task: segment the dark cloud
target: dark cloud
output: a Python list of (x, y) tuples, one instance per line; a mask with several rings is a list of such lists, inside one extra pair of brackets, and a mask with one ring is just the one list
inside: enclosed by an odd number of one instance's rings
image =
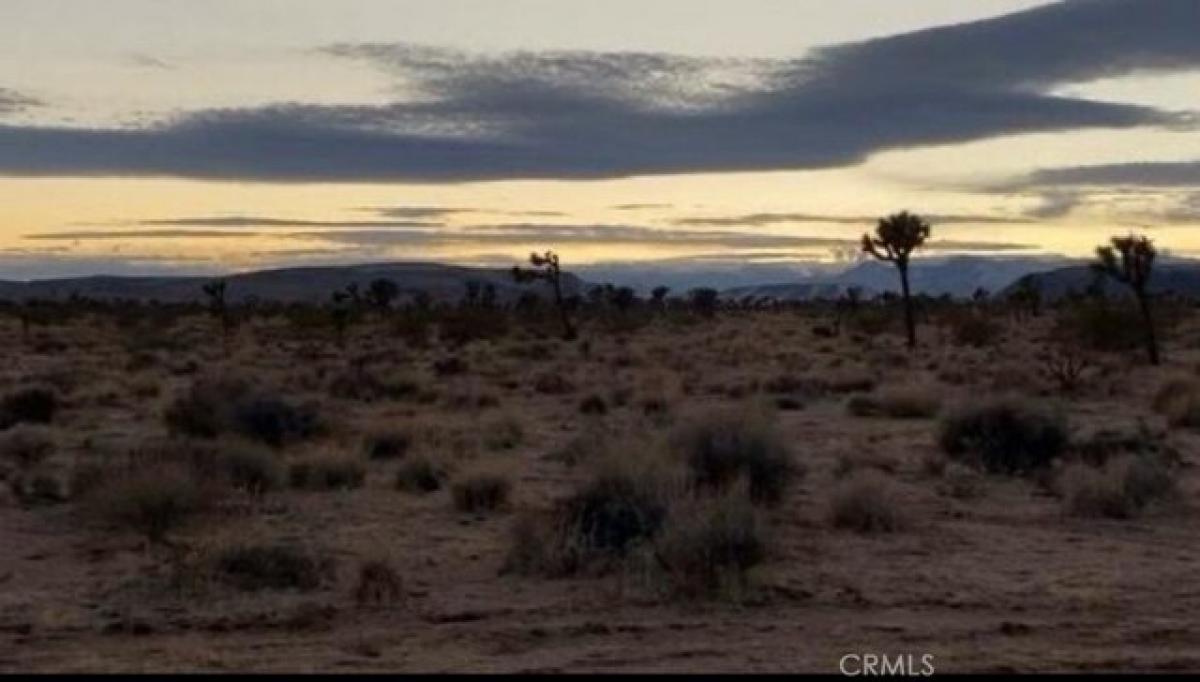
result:
[[(846, 225), (874, 225), (881, 216), (842, 216), (801, 213), (756, 213), (742, 215), (694, 217), (677, 219), (671, 222), (676, 225), (697, 227), (704, 226), (716, 227), (749, 226), (760, 226), (797, 223), (816, 223)], [(1028, 217), (1016, 217), (989, 215), (952, 214), (921, 214), (930, 222), (936, 224), (1017, 224), (1034, 222)]]
[(621, 204), (612, 206), (612, 210), (627, 211), (650, 210), (657, 209), (668, 209), (673, 208), (673, 204), (665, 203), (630, 203), (628, 204)]
[(1032, 174), (1018, 184), (1030, 187), (1075, 186), (1098, 186), (1103, 185), (1161, 187), (1200, 186), (1200, 161), (1172, 163), (1134, 163), (1086, 166), (1040, 170)]
[(391, 207), (364, 207), (357, 209), (384, 217), (402, 219), (431, 218), (445, 217), (456, 214), (473, 212), (477, 209), (450, 207), (389, 206)]
[(360, 228), (400, 228), (439, 227), (444, 224), (439, 222), (404, 220), (370, 221), (307, 220), (251, 216), (204, 216), (166, 219), (141, 220), (134, 224), (152, 226), (229, 227), (313, 227), (332, 228), (337, 227)]
[(0, 88), (0, 114), (16, 112), (24, 110), (32, 107), (41, 106), (42, 103), (38, 100), (13, 90), (4, 88)]
[(1063, 190), (1051, 190), (1040, 193), (1040, 204), (1024, 212), (1032, 218), (1043, 219), (1051, 219), (1063, 217), (1083, 202), (1084, 196), (1077, 191)]
[(162, 230), (97, 230), (49, 232), (23, 235), (22, 239), (40, 241), (76, 241), (99, 240), (124, 240), (145, 239), (238, 238), (258, 236), (257, 232), (209, 230), (182, 230), (164, 229)]
[(198, 112), (143, 130), (109, 130), (0, 126), (0, 173), (20, 175), (157, 175), (273, 181), (456, 181), (515, 178), (585, 178), (648, 174), (833, 167), (855, 163), (880, 150), (957, 142), (1007, 134), (1099, 127), (1195, 126), (1195, 119), (1149, 107), (1098, 102), (1049, 94), (1058, 85), (1142, 71), (1193, 68), (1200, 65), (1200, 4), (1193, 0), (1070, 0), (1011, 15), (823, 49), (805, 59), (772, 61), (700, 59), (648, 54), (520, 53), (489, 57), (401, 45), (342, 45), (326, 50), (337, 57), (365, 60), (391, 72), (406, 89), (420, 92), (420, 99), (383, 105), (329, 106), (295, 104)]

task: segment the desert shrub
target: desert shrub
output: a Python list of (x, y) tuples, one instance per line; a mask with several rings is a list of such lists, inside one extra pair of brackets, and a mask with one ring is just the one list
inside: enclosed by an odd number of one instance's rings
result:
[(1080, 461), (1093, 466), (1103, 466), (1111, 459), (1124, 455), (1154, 456), (1164, 462), (1176, 463), (1180, 462), (1180, 453), (1168, 444), (1164, 434), (1154, 431), (1143, 421), (1139, 420), (1135, 428), (1103, 428), (1084, 438), (1078, 439), (1072, 444), (1071, 451)]
[(409, 492), (422, 493), (434, 492), (441, 488), (444, 475), (436, 465), (429, 459), (423, 456), (416, 456), (408, 459), (398, 468), (395, 479), (395, 485), (398, 490)]
[(201, 438), (213, 438), (228, 430), (278, 448), (290, 441), (310, 438), (320, 433), (321, 427), (315, 406), (311, 404), (296, 405), (258, 389), (253, 389), (247, 382), (229, 379), (205, 379), (193, 383), (190, 388), (170, 403), (164, 414), (164, 420), (172, 433)]
[(847, 410), (851, 415), (863, 417), (887, 417), (899, 419), (929, 418), (937, 414), (941, 402), (934, 387), (910, 386), (883, 387), (873, 394), (853, 395), (847, 402)]
[(108, 476), (90, 494), (92, 507), (98, 516), (116, 525), (129, 528), (143, 534), (152, 542), (162, 542), (166, 537), (167, 533), (178, 528), (204, 510), (212, 501), (212, 491), (202, 484), (191, 471), (180, 465), (168, 465), (164, 464)]
[(674, 514), (655, 543), (656, 556), (675, 589), (689, 596), (708, 596), (731, 590), (739, 590), (745, 586), (749, 570), (763, 561), (766, 554), (766, 543), (752, 503), (744, 495), (734, 494), (718, 498), (696, 509)]
[(314, 457), (293, 463), (289, 471), (290, 484), (294, 488), (308, 490), (326, 490), (349, 489), (361, 487), (365, 481), (366, 471), (363, 465), (354, 458), (338, 455), (327, 455)]
[(283, 467), (275, 453), (267, 450), (248, 446), (231, 447), (220, 455), (221, 465), (230, 483), (236, 488), (259, 494), (277, 489), (284, 480)]
[(0, 428), (8, 428), (19, 423), (28, 423), (45, 424), (50, 423), (59, 406), (58, 396), (52, 389), (43, 387), (28, 387), (7, 394), (0, 403)]
[(955, 345), (979, 348), (993, 344), (1001, 337), (1002, 329), (999, 323), (984, 313), (971, 312), (954, 316), (951, 323), (951, 333)]
[(1152, 405), (1154, 410), (1165, 417), (1170, 426), (1193, 429), (1200, 428), (1200, 382), (1189, 379), (1176, 378), (1165, 382), (1155, 394)]
[(373, 433), (365, 439), (364, 447), (367, 457), (372, 460), (392, 460), (404, 457), (411, 448), (413, 439), (409, 432), (396, 430), (390, 430)]
[(603, 415), (607, 413), (608, 409), (607, 403), (601, 396), (593, 394), (582, 400), (580, 404), (579, 410), (582, 414), (589, 415)]
[(870, 391), (876, 386), (877, 379), (873, 374), (864, 369), (853, 369), (849, 368), (829, 371), (815, 378), (816, 385), (826, 392), (840, 394)]
[(223, 580), (244, 591), (296, 589), (302, 591), (310, 591), (317, 588), (332, 575), (332, 560), (309, 551), (282, 544), (239, 544), (222, 549), (215, 558), (217, 572)]
[(939, 439), (942, 450), (955, 459), (974, 458), (988, 471), (993, 473), (1014, 474), (1026, 473), (1045, 467), (1068, 447), (1069, 436), (1065, 420), (1060, 414), (1010, 399), (1001, 399), (967, 406), (944, 417), (941, 421)]
[(653, 538), (663, 526), (670, 508), (671, 485), (667, 472), (655, 458), (633, 448), (620, 449), (610, 446), (592, 464), (588, 477), (579, 483), (569, 497), (559, 502), (549, 514), (525, 514), (515, 523), (506, 569), (522, 573), (542, 573), (554, 576), (575, 574), (586, 569), (601, 572), (611, 568), (634, 548)]
[(772, 417), (766, 413), (746, 410), (736, 411), (721, 410), (699, 415), (675, 428), (670, 437), (672, 447), (681, 454), (692, 474), (694, 481), (698, 486), (723, 489), (742, 476), (748, 481), (750, 497), (756, 502), (772, 504), (779, 502), (790, 482), (804, 471), (793, 460), (790, 452)]
[(560, 372), (548, 371), (539, 374), (534, 380), (533, 387), (536, 392), (547, 395), (562, 395), (571, 393), (575, 391), (574, 385), (564, 376)]
[(482, 426), (481, 431), (484, 446), (490, 450), (512, 450), (521, 444), (524, 438), (524, 428), (519, 418), (511, 414), (503, 414), (489, 419)]
[(496, 510), (506, 503), (511, 491), (511, 482), (503, 476), (495, 473), (479, 472), (468, 476), (452, 485), (451, 492), (455, 508), (462, 512), (475, 513)]
[(32, 424), (21, 424), (6, 431), (0, 433), (0, 456), (15, 463), (22, 468), (27, 468), (35, 465), (46, 459), (53, 452), (55, 444), (52, 434), (46, 427)]
[(875, 472), (866, 470), (855, 473), (836, 485), (830, 498), (829, 516), (833, 527), (863, 533), (889, 533), (901, 530), (907, 525), (895, 487), (891, 480)]
[(403, 582), (400, 575), (390, 563), (382, 559), (375, 559), (362, 562), (359, 567), (358, 576), (353, 592), (356, 603), (360, 606), (373, 605), (384, 605), (394, 603), (403, 599)]
[(1170, 496), (1175, 489), (1175, 481), (1166, 465), (1152, 457), (1138, 456), (1126, 456), (1111, 460), (1101, 468), (1080, 464), (1073, 464), (1065, 468), (1059, 478), (1066, 512), (1075, 516), (1127, 519), (1137, 516), (1150, 502)]
[(1123, 352), (1140, 348), (1143, 342), (1142, 321), (1136, 307), (1132, 305), (1122, 305), (1122, 301), (1110, 301), (1106, 299), (1095, 299), (1076, 302), (1064, 307), (1055, 320), (1053, 335), (1068, 345), (1104, 352)]
[(417, 380), (407, 374), (377, 370), (368, 372), (357, 369), (347, 369), (333, 376), (328, 382), (327, 391), (334, 398), (367, 402), (382, 400), (402, 400), (417, 397), (421, 391), (421, 385)]
[(982, 495), (984, 488), (984, 481), (979, 472), (975, 469), (953, 461), (947, 465), (941, 473), (942, 479), (938, 486), (938, 493), (953, 498), (963, 500), (973, 499)]
[(440, 377), (456, 376), (465, 373), (468, 368), (466, 362), (460, 357), (456, 355), (436, 360), (433, 364), (433, 368), (436, 375)]

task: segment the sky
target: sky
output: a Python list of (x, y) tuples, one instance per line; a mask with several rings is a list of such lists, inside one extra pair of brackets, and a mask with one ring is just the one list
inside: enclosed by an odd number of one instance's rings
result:
[(569, 264), (678, 268), (829, 265), (857, 259), (856, 238), (880, 216), (907, 208), (927, 216), (935, 228), (928, 254), (1085, 256), (1111, 235), (1136, 229), (1176, 256), (1200, 254), (1200, 0), (652, 0), (105, 0), (4, 0), (0, 5), (0, 278), (19, 279), (74, 275), (220, 272), (304, 264), (428, 260), (507, 266), (531, 250), (556, 249)]

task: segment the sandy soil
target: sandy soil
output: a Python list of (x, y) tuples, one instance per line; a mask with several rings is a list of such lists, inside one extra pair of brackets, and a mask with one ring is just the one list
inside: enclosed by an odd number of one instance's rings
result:
[[(923, 328), (923, 347), (909, 359), (893, 335), (815, 339), (812, 319), (795, 313), (745, 313), (695, 325), (655, 324), (623, 335), (585, 331), (590, 352), (553, 339), (482, 341), (458, 352), (468, 371), (439, 378), (431, 365), (453, 352), (439, 345), (413, 351), (380, 327), (353, 329), (349, 352), (262, 320), (240, 330), (231, 359), (207, 337), (208, 319), (185, 319), (171, 334), (194, 342), (183, 350), (151, 349), (145, 366), (130, 370), (129, 335), (100, 320), (82, 320), (39, 330), (24, 343), (15, 324), (5, 330), (17, 358), (4, 369), (9, 385), (32, 381), (54, 385), (64, 403), (50, 426), (57, 445), (44, 470), (66, 476), (75, 461), (165, 437), (162, 408), (201, 368), (246, 374), (290, 397), (319, 399), (329, 435), (287, 447), (279, 456), (290, 461), (319, 451), (361, 455), (368, 478), (358, 489), (326, 491), (277, 490), (258, 497), (232, 496), (216, 511), (174, 532), (168, 548), (89, 516), (83, 503), (24, 503), (10, 492), (0, 501), (0, 671), (297, 671), (836, 672), (845, 653), (933, 654), (937, 672), (988, 671), (1200, 670), (1200, 595), (1194, 574), (1200, 558), (1194, 433), (1173, 428), (1167, 437), (1185, 461), (1176, 474), (1180, 495), (1131, 519), (1078, 518), (1035, 480), (980, 475), (978, 494), (959, 500), (925, 464), (937, 451), (937, 419), (862, 418), (847, 413), (845, 391), (797, 396), (803, 408), (777, 411), (778, 425), (807, 474), (767, 516), (768, 556), (737, 599), (679, 599), (630, 574), (552, 579), (502, 573), (513, 520), (526, 509), (545, 509), (568, 492), (584, 471), (549, 456), (589, 428), (620, 434), (655, 434), (700, 407), (773, 399), (763, 384), (782, 374), (829, 377), (858, 371), (883, 386), (919, 381), (933, 387), (946, 409), (982, 396), (1007, 392), (1064, 404), (1076, 435), (1144, 420), (1155, 429), (1168, 430), (1150, 406), (1154, 391), (1170, 377), (1195, 375), (1200, 352), (1168, 344), (1165, 368), (1143, 367), (1140, 356), (1118, 357), (1076, 397), (1058, 397), (1037, 374), (1036, 338), (1043, 323), (1004, 319), (1006, 344), (982, 349), (955, 347), (941, 329)], [(172, 563), (179, 550), (229, 538), (291, 543), (319, 549), (335, 561), (336, 577), (313, 591), (241, 590), (216, 585), (197, 595), (171, 586)], [(363, 435), (386, 426), (419, 433), (412, 451), (438, 459), (454, 477), (479, 467), (502, 471), (514, 483), (510, 503), (499, 511), (473, 515), (456, 510), (446, 489), (423, 496), (398, 492), (392, 484), (398, 461), (373, 461), (360, 454)], [(828, 521), (829, 497), (840, 467), (886, 469), (910, 525), (900, 533), (862, 534), (836, 528)], [(366, 402), (331, 397), (327, 380), (361, 355), (374, 355), (367, 372), (408, 375), (437, 397)], [(360, 606), (351, 595), (360, 560), (385, 556), (402, 576), (404, 599), (391, 605)], [(494, 450), (483, 441), (499, 420), (516, 421), (523, 432), (515, 448)], [(623, 392), (632, 398), (601, 416), (580, 414), (582, 398)], [(564, 394), (538, 392), (537, 377), (557, 371), (572, 384)], [(643, 415), (641, 400), (661, 396), (671, 405), (666, 423)], [(545, 347), (534, 361), (516, 356), (533, 342)]]

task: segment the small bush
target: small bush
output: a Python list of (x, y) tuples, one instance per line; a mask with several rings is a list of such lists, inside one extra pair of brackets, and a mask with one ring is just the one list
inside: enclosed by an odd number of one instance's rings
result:
[(454, 484), (451, 491), (455, 508), (462, 512), (477, 513), (496, 510), (506, 503), (511, 491), (511, 484), (508, 479), (498, 474), (488, 473), (476, 473)]
[(180, 466), (160, 465), (148, 469), (108, 477), (91, 493), (96, 510), (101, 518), (144, 534), (149, 541), (157, 543), (165, 540), (167, 533), (181, 526), (205, 509), (212, 500), (211, 495), (188, 470)]
[(533, 387), (536, 392), (547, 395), (563, 395), (571, 393), (575, 391), (575, 387), (568, 379), (558, 372), (548, 371), (540, 374), (535, 378)]
[(221, 456), (222, 467), (233, 487), (252, 493), (259, 494), (277, 489), (284, 482), (283, 468), (274, 452), (251, 447), (237, 447), (224, 452)]
[(1045, 467), (1062, 454), (1069, 444), (1069, 436), (1065, 420), (1061, 415), (1011, 400), (999, 400), (966, 407), (946, 416), (941, 423), (939, 439), (943, 451), (955, 458), (976, 458), (986, 470), (993, 473), (1014, 474), (1028, 473)]
[(901, 530), (907, 525), (902, 513), (899, 499), (891, 480), (875, 472), (865, 470), (857, 472), (835, 487), (830, 500), (830, 520), (834, 527), (862, 533), (889, 533)]
[(293, 488), (308, 490), (326, 490), (349, 489), (361, 487), (365, 481), (366, 471), (362, 464), (353, 458), (342, 456), (332, 455), (312, 458), (295, 463), (291, 466), (289, 474), (290, 483)]
[(886, 387), (873, 394), (852, 396), (847, 403), (847, 409), (850, 414), (861, 417), (886, 417), (898, 419), (907, 419), (928, 418), (934, 416), (940, 408), (940, 399), (932, 387), (905, 386), (903, 387)]
[(515, 415), (499, 415), (486, 421), (482, 426), (483, 445), (490, 450), (510, 450), (519, 446), (524, 438), (524, 428), (520, 420)]
[(1001, 337), (1002, 329), (999, 323), (984, 313), (970, 313), (955, 317), (951, 325), (952, 335), (955, 345), (979, 348), (993, 344)]
[(29, 424), (22, 424), (0, 433), (0, 456), (14, 462), (21, 468), (29, 468), (43, 461), (53, 452), (55, 445), (51, 432), (44, 426)]
[(1155, 395), (1152, 405), (1154, 410), (1165, 417), (1170, 426), (1194, 429), (1200, 428), (1200, 383), (1189, 379), (1172, 379), (1163, 384)]
[(587, 415), (605, 415), (608, 411), (608, 405), (602, 397), (597, 395), (591, 395), (581, 401), (579, 409), (582, 414)]
[(1059, 481), (1067, 512), (1075, 516), (1127, 519), (1137, 516), (1150, 502), (1170, 496), (1175, 488), (1175, 482), (1166, 466), (1152, 457), (1128, 456), (1111, 460), (1102, 469), (1076, 463), (1063, 470)]
[(297, 589), (303, 591), (310, 591), (320, 587), (323, 582), (332, 575), (332, 560), (286, 545), (256, 545), (244, 544), (225, 548), (216, 556), (216, 567), (220, 576), (227, 582), (244, 591)]
[(359, 567), (358, 578), (352, 593), (358, 606), (377, 605), (387, 605), (403, 600), (403, 581), (398, 573), (387, 560), (377, 559), (362, 562)]
[(409, 433), (402, 431), (386, 431), (370, 435), (365, 442), (365, 451), (370, 460), (392, 460), (404, 457), (412, 446), (412, 438)]
[(791, 481), (804, 471), (792, 461), (791, 454), (771, 417), (763, 413), (744, 411), (716, 411), (698, 416), (673, 430), (671, 440), (673, 448), (682, 455), (692, 474), (695, 483), (703, 487), (725, 489), (741, 476), (748, 480), (751, 499), (758, 503), (773, 504), (779, 502)]
[(742, 495), (729, 495), (696, 509), (674, 514), (655, 544), (657, 557), (676, 589), (688, 596), (707, 596), (744, 588), (749, 570), (763, 561), (766, 554), (766, 546), (753, 505)]
[(321, 427), (315, 405), (295, 405), (282, 399), (251, 388), (247, 382), (230, 379), (208, 379), (198, 381), (169, 404), (164, 414), (164, 419), (170, 432), (198, 438), (214, 438), (228, 430), (279, 448), (290, 441), (310, 438), (320, 433)]
[(28, 423), (45, 424), (50, 423), (59, 406), (58, 396), (52, 389), (41, 387), (30, 387), (21, 389), (7, 395), (0, 403), (0, 428), (8, 428), (17, 423)]
[(961, 500), (968, 500), (977, 498), (984, 493), (984, 484), (983, 477), (976, 469), (954, 462), (947, 465), (942, 473), (942, 480), (938, 487), (939, 494)]
[(436, 491), (441, 488), (444, 475), (431, 460), (423, 456), (416, 456), (405, 461), (397, 471), (395, 482), (396, 488), (402, 491), (418, 493), (427, 493)]

